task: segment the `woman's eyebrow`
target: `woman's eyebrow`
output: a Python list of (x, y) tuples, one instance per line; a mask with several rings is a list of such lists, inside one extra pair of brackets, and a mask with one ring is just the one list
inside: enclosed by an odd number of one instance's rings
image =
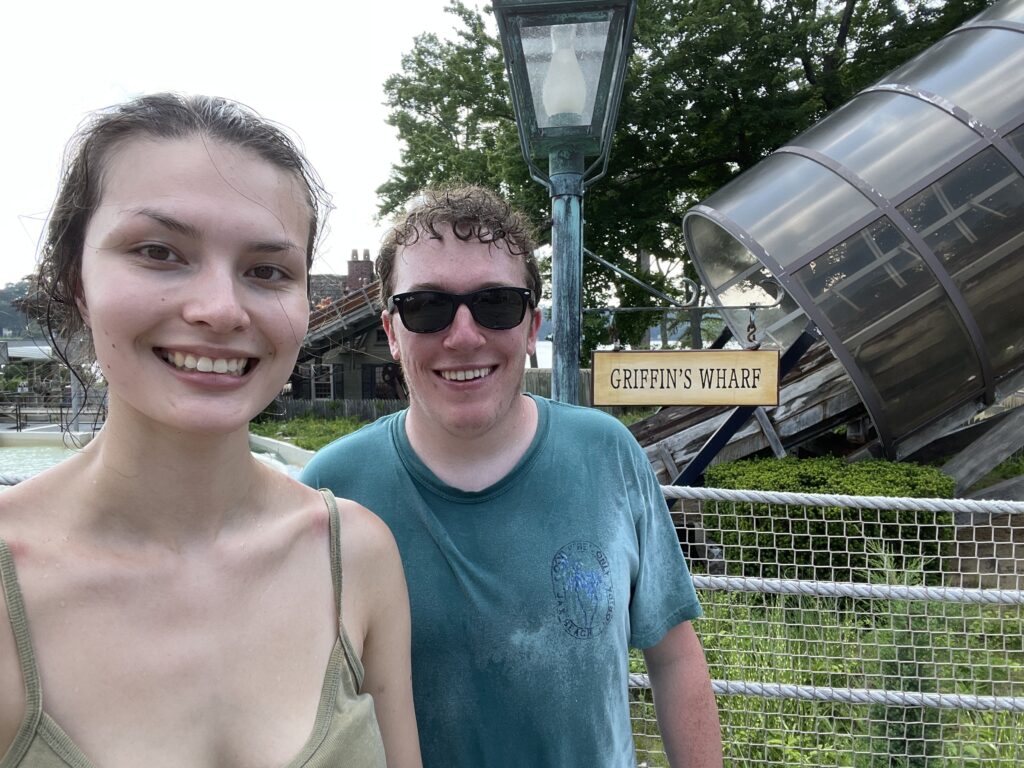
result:
[[(157, 209), (143, 207), (130, 210), (130, 213), (151, 219), (169, 230), (196, 240), (201, 239), (202, 231), (195, 226)], [(299, 245), (288, 239), (278, 240), (257, 240), (249, 244), (250, 250), (265, 253), (275, 253), (293, 250), (303, 250)]]
[(130, 213), (143, 216), (151, 219), (166, 228), (174, 232), (184, 235), (193, 239), (200, 239), (202, 233), (198, 228), (191, 224), (182, 221), (164, 212), (154, 209), (146, 207), (131, 209)]
[(304, 252), (303, 248), (289, 240), (285, 239), (279, 240), (266, 240), (254, 241), (249, 244), (249, 250), (261, 253), (277, 253), (290, 251), (294, 250)]

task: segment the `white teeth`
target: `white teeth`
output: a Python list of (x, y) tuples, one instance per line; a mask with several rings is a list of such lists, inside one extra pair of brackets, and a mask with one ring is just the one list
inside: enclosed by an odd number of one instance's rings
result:
[(478, 369), (453, 371), (442, 371), (441, 374), (444, 379), (451, 381), (465, 381), (480, 378), (489, 375), (493, 369), (491, 368), (482, 368)]
[(240, 376), (244, 373), (248, 363), (248, 358), (212, 358), (174, 351), (167, 351), (163, 355), (167, 362), (180, 369), (191, 370), (207, 373), (228, 374)]

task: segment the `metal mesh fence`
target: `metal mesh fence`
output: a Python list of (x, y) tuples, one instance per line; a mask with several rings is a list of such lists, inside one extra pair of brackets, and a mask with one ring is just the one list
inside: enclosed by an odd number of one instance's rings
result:
[[(1024, 503), (904, 499), (666, 488), (666, 494), (682, 499), (673, 512), (706, 613), (696, 625), (708, 658), (722, 722), (727, 766), (994, 766), (999, 768), (1024, 765)], [(632, 711), (638, 761), (642, 766), (666, 766), (641, 657), (632, 658)]]

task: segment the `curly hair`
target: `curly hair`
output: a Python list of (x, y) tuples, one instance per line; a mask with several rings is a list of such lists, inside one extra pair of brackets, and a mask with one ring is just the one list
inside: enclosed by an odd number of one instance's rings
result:
[(48, 222), (35, 280), (37, 289), (47, 297), (46, 324), (52, 339), (72, 340), (85, 329), (75, 301), (80, 291), (81, 261), (86, 230), (103, 194), (104, 173), (111, 156), (128, 141), (141, 137), (167, 140), (200, 137), (248, 150), (276, 167), (294, 176), (304, 190), (310, 211), (306, 266), (310, 266), (318, 239), (331, 206), (330, 196), (296, 142), (281, 128), (240, 103), (218, 97), (158, 93), (139, 97), (94, 113), (79, 129), (66, 148), (63, 174)]
[(533, 292), (535, 303), (541, 295), (542, 283), (534, 252), (536, 245), (534, 232), (526, 216), (491, 190), (475, 185), (427, 188), (413, 197), (385, 235), (374, 267), (381, 282), (381, 297), (386, 300), (393, 293), (395, 260), (400, 249), (416, 243), (421, 236), (442, 238), (441, 229), (449, 229), (458, 240), (502, 245), (511, 256), (522, 259), (525, 268), (526, 286)]

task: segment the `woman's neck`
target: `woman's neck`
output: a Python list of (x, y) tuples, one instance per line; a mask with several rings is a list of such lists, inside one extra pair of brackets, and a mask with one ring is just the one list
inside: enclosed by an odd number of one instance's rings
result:
[(168, 547), (179, 548), (215, 539), (224, 529), (251, 521), (266, 511), (258, 501), (265, 499), (275, 472), (256, 461), (249, 451), (247, 427), (230, 433), (211, 435), (179, 432), (119, 415), (111, 412), (102, 431), (83, 451), (76, 462), (76, 479), (82, 483), (79, 524), (93, 533), (133, 540), (163, 541)]

